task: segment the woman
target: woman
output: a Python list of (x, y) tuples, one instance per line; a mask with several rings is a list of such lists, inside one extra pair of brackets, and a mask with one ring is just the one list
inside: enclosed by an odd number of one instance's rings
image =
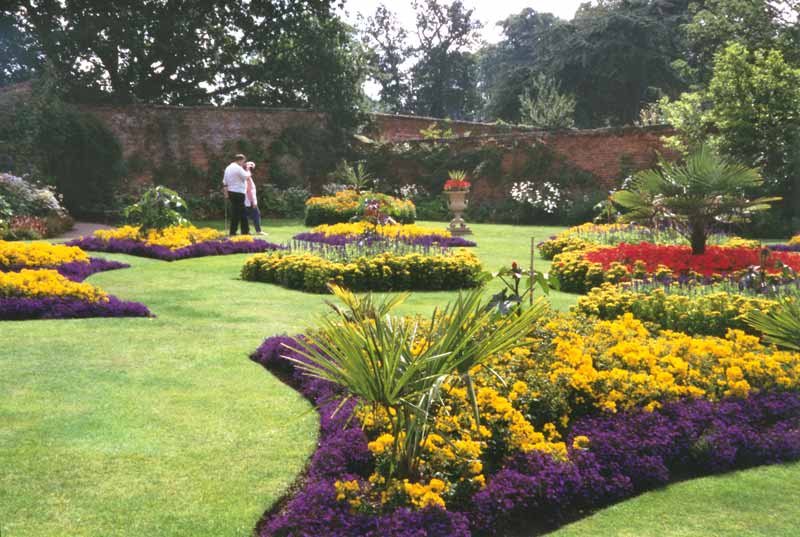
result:
[(255, 168), (255, 163), (251, 161), (246, 163), (245, 168), (250, 173), (246, 185), (245, 206), (248, 217), (252, 220), (256, 231), (255, 235), (264, 235), (261, 228), (261, 223), (260, 212), (258, 206), (257, 192), (252, 173)]

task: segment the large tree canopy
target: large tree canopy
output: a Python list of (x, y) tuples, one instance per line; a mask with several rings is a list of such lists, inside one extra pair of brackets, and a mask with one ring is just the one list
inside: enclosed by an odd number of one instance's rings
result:
[(350, 30), (332, 13), (333, 0), (222, 0), (215, 2), (196, 2), (188, 0), (95, 1), (91, 0), (22, 0), (0, 11), (0, 51), (0, 82), (11, 81), (33, 75), (48, 63), (73, 100), (98, 102), (191, 104), (220, 103), (239, 98), (262, 104), (352, 107), (360, 95), (362, 71), (357, 47), (353, 46)]

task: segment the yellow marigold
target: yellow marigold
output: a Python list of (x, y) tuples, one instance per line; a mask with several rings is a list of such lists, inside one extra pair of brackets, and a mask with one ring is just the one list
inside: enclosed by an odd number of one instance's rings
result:
[(394, 436), (388, 433), (380, 435), (375, 441), (368, 443), (368, 449), (373, 453), (377, 455), (383, 454), (386, 450), (388, 448), (393, 445), (394, 441)]
[(576, 449), (580, 449), (584, 450), (589, 448), (590, 444), (590, 439), (586, 436), (580, 435), (573, 438), (572, 448)]
[(90, 284), (73, 282), (54, 270), (46, 269), (31, 270), (25, 268), (19, 272), (0, 272), (0, 297), (6, 298), (13, 297), (57, 297), (82, 299), (93, 302), (108, 301), (108, 297), (106, 293)]
[[(188, 226), (173, 226), (160, 230), (149, 230), (144, 237), (138, 226), (124, 226), (110, 230), (98, 230), (94, 232), (94, 236), (106, 241), (113, 239), (143, 240), (149, 246), (162, 246), (174, 250), (196, 244), (225, 238), (225, 233), (209, 228), (199, 228), (190, 225)], [(234, 240), (251, 240), (248, 235)]]
[(18, 242), (9, 242), (0, 240), (0, 267), (22, 266), (35, 267), (51, 267), (74, 262), (89, 263), (89, 256), (80, 248), (43, 242), (24, 243)]

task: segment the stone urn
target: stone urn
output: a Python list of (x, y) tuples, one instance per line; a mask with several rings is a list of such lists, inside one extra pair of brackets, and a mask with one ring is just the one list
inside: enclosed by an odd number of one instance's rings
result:
[(468, 204), (468, 190), (452, 190), (444, 192), (448, 197), (448, 206), (454, 217), (450, 223), (449, 230), (453, 236), (467, 235), (473, 233), (466, 225), (462, 215), (467, 208)]

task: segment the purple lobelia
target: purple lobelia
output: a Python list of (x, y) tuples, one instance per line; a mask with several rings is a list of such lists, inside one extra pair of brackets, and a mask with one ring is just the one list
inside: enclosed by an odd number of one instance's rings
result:
[(689, 400), (671, 403), (653, 412), (638, 411), (582, 418), (574, 423), (566, 440), (570, 446), (577, 435), (590, 438), (588, 449), (569, 448), (567, 460), (558, 460), (538, 451), (510, 453), (499, 470), (488, 478), (486, 487), (472, 497), (464, 513), (429, 507), (420, 511), (403, 508), (372, 516), (352, 510), (346, 502), (336, 501), (335, 481), (365, 481), (374, 466), (365, 435), (352, 418), (354, 403), (349, 403), (337, 412), (339, 391), (332, 384), (301, 374), (285, 356), (307, 360), (284, 346), (298, 347), (293, 337), (280, 336), (267, 339), (251, 358), (280, 376), (318, 406), (321, 420), (319, 447), (311, 459), (305, 481), (277, 512), (267, 514), (259, 527), (259, 535), (406, 537), (436, 536), (501, 535), (514, 528), (546, 530), (583, 515), (587, 512), (664, 484), (672, 480), (800, 458), (800, 394), (789, 392), (757, 394), (747, 399), (732, 399), (716, 402)]

